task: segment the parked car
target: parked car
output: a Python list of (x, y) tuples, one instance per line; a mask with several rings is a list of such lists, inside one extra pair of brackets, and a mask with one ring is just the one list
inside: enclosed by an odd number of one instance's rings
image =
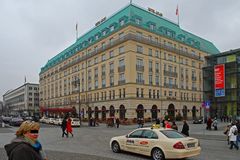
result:
[(33, 118), (29, 116), (27, 117), (22, 118), (26, 121), (26, 120), (31, 121), (33, 120)]
[(64, 119), (61, 118), (56, 118), (53, 123), (53, 124), (57, 125), (61, 125), (62, 124), (62, 120)]
[(9, 123), (9, 125), (14, 126), (19, 126), (25, 121), (21, 118), (20, 117), (16, 118), (12, 118)]
[(54, 124), (54, 122), (55, 118), (49, 118), (48, 120), (48, 124)]
[(196, 118), (193, 120), (193, 124), (202, 124), (203, 122), (203, 117), (198, 117), (200, 118)]
[(11, 121), (12, 117), (4, 117), (6, 116), (2, 117), (3, 122), (8, 124), (8, 123)]
[(110, 147), (114, 153), (119, 153), (117, 152), (124, 151), (131, 152), (148, 156), (151, 156), (153, 160), (177, 159), (187, 158), (199, 155), (201, 150), (199, 140), (191, 137), (187, 137), (179, 132), (175, 130), (171, 129), (159, 128), (154, 128), (148, 127), (150, 128), (143, 128), (134, 130), (126, 135), (114, 137), (110, 140)]
[(71, 126), (74, 127), (80, 127), (80, 120), (77, 118), (71, 118), (72, 122), (71, 120)]

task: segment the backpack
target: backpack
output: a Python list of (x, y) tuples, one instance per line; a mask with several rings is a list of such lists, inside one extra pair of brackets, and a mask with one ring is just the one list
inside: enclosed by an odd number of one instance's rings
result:
[(234, 135), (238, 135), (238, 129), (235, 129), (233, 132)]

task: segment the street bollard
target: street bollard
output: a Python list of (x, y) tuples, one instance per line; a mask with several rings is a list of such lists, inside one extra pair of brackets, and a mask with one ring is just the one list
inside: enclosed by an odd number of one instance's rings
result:
[(2, 128), (4, 128), (5, 127), (5, 123), (3, 121), (2, 123)]

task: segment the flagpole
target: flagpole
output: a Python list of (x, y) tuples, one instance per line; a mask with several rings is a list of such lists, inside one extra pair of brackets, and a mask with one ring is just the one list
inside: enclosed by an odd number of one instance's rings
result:
[(78, 38), (78, 23), (76, 23), (76, 42)]

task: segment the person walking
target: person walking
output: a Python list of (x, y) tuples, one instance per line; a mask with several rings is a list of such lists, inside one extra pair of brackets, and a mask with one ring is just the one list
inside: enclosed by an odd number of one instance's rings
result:
[(174, 129), (178, 131), (178, 128), (174, 120), (172, 123), (172, 129)]
[(166, 120), (165, 121), (165, 128), (171, 128), (170, 122), (169, 124), (170, 119)]
[(212, 121), (213, 120), (209, 117), (207, 121), (207, 125), (206, 129), (209, 130), (211, 130)]
[(69, 116), (65, 116), (63, 120), (61, 125), (62, 131), (62, 136), (63, 138), (65, 134), (68, 139), (68, 135), (65, 131), (67, 127), (67, 117)]
[(183, 122), (184, 123), (183, 126), (181, 133), (187, 136), (189, 136), (189, 126), (186, 121), (185, 119)]
[(229, 145), (230, 144), (229, 139), (229, 135), (228, 137), (231, 126), (231, 123), (229, 123), (225, 129), (223, 133), (227, 136), (227, 144)]
[(40, 126), (39, 123), (27, 121), (26, 121), (22, 123), (16, 133), (16, 138), (13, 139), (10, 144), (5, 145), (4, 147), (6, 151), (8, 158), (8, 160), (47, 160), (47, 158), (45, 152), (43, 151), (41, 143), (38, 140)]
[(238, 129), (237, 128), (234, 121), (233, 123), (232, 121), (232, 127), (230, 129), (229, 134), (230, 148), (228, 149), (233, 149), (233, 145), (238, 151), (239, 148), (236, 142), (237, 140)]
[(119, 118), (116, 118), (116, 123), (118, 129), (119, 127), (120, 122)]
[(67, 127), (66, 125), (67, 135), (68, 136), (69, 132), (72, 136), (73, 138), (73, 133), (71, 132), (73, 132), (71, 123), (72, 121), (70, 117), (69, 117), (67, 121)]
[(216, 116), (212, 124), (214, 128), (214, 130), (218, 130), (217, 126), (218, 124)]

